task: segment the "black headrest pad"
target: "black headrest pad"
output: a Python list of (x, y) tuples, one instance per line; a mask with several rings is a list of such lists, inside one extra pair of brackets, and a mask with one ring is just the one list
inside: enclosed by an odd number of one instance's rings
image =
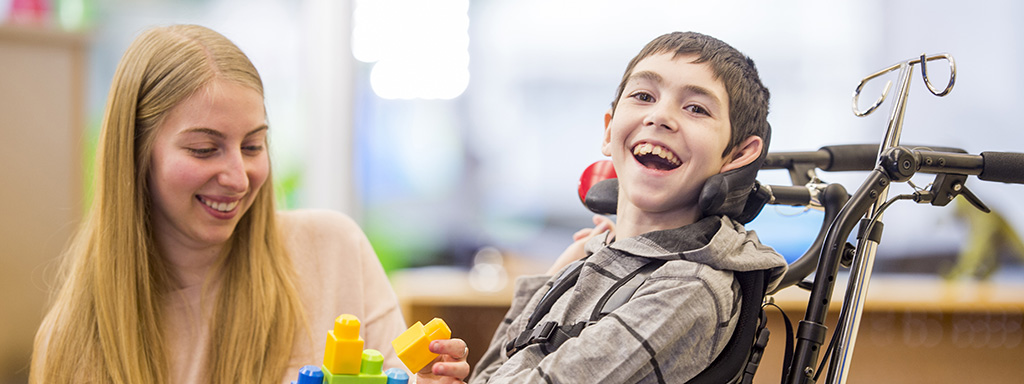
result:
[(745, 224), (754, 218), (763, 206), (763, 202), (758, 206), (748, 207), (748, 197), (757, 189), (756, 174), (763, 164), (767, 156), (771, 132), (769, 125), (760, 156), (751, 163), (739, 168), (711, 176), (705, 183), (699, 197), (698, 204), (704, 216), (717, 215), (729, 216), (735, 220)]

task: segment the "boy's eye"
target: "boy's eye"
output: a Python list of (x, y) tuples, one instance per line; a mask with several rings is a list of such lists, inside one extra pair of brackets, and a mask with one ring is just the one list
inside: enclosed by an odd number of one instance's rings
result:
[(684, 109), (693, 113), (701, 114), (706, 115), (710, 115), (710, 113), (704, 108), (698, 105), (691, 105), (684, 108)]
[(631, 93), (630, 97), (644, 102), (653, 102), (654, 100), (653, 96), (645, 92), (636, 92), (632, 94)]

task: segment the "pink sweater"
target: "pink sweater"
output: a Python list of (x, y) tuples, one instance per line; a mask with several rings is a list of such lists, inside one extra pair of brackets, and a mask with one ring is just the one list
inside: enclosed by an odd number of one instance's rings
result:
[[(390, 342), (406, 329), (396, 296), (368, 240), (356, 223), (343, 214), (327, 211), (304, 210), (278, 213), (278, 223), (298, 276), (299, 292), (310, 321), (310, 334), (304, 329), (298, 329), (288, 371), (280, 381), (287, 384), (296, 379), (299, 368), (305, 365), (322, 366), (327, 332), (333, 328), (335, 318), (344, 313), (355, 315), (361, 322), (360, 334), (365, 341), (365, 348), (379, 350), (385, 357), (384, 368), (405, 368), (395, 354)], [(170, 376), (172, 383), (202, 383), (210, 338), (208, 323), (200, 318), (200, 304), (207, 309), (201, 315), (207, 317), (214, 298), (209, 295), (201, 300), (200, 287), (192, 287), (168, 296), (165, 306), (165, 339), (168, 343)]]

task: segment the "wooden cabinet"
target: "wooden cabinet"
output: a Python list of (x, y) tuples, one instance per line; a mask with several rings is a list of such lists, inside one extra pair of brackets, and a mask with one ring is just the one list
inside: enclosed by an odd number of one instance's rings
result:
[(82, 156), (85, 125), (84, 108), (87, 42), (82, 36), (37, 28), (0, 25), (0, 184), (0, 325), (0, 382), (23, 381), (27, 375), (33, 337), (48, 303), (59, 256), (79, 221), (83, 206)]

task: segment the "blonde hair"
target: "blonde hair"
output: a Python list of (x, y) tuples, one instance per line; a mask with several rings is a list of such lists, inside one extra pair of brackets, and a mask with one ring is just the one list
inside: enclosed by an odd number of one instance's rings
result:
[[(231, 81), (264, 93), (259, 74), (244, 53), (224, 36), (201, 26), (178, 25), (147, 30), (130, 45), (120, 63), (111, 86), (97, 158), (96, 189), (92, 208), (67, 251), (61, 270), (61, 285), (36, 337), (29, 380), (34, 383), (168, 383), (167, 354), (161, 332), (160, 298), (172, 289), (170, 275), (155, 243), (150, 220), (152, 207), (148, 179), (152, 146), (157, 128), (169, 110), (216, 78)], [(287, 369), (296, 329), (307, 321), (297, 292), (293, 268), (277, 230), (272, 182), (269, 174), (250, 209), (242, 216), (218, 263), (222, 281), (213, 311), (208, 366), (209, 382), (279, 382)]]

